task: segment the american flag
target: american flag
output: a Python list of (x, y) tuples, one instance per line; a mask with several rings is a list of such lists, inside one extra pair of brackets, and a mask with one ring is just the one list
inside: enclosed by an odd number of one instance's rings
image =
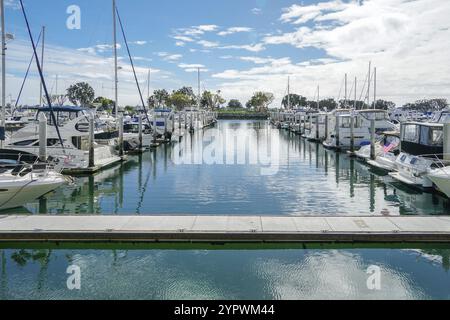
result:
[(391, 151), (397, 147), (399, 143), (395, 141), (391, 142), (390, 144), (386, 145), (385, 145), (383, 149), (384, 153), (387, 153)]

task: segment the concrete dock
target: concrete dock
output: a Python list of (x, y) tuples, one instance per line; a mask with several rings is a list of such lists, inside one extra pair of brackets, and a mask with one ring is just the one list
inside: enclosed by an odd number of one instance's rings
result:
[(19, 242), (166, 242), (215, 242), (219, 243), (248, 242), (339, 242), (351, 243), (366, 242), (386, 243), (431, 242), (450, 243), (450, 217), (428, 216), (366, 216), (362, 217), (324, 216), (170, 216), (39, 216), (0, 216), (0, 241)]

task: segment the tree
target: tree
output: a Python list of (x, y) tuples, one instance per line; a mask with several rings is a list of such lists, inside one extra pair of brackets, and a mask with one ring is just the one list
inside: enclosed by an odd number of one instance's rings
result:
[[(339, 107), (342, 108), (353, 108), (355, 105), (355, 100), (340, 100), (339, 103)], [(359, 110), (368, 109), (368, 105), (363, 101), (358, 101), (360, 100), (356, 101), (356, 109)]]
[(194, 104), (192, 104), (192, 99), (188, 96), (187, 95), (180, 92), (173, 92), (173, 93), (170, 98), (171, 104), (179, 111), (186, 107), (190, 107)]
[(84, 82), (80, 82), (70, 86), (67, 90), (67, 95), (71, 103), (78, 105), (76, 106), (88, 107), (92, 102), (95, 96), (95, 94), (94, 90), (88, 83)]
[(304, 97), (300, 95), (296, 94), (289, 94), (289, 96), (287, 95), (283, 98), (282, 103), (282, 104), (285, 109), (291, 108), (296, 108), (303, 107), (307, 106), (307, 99)]
[(382, 100), (381, 99), (376, 101), (375, 106), (376, 109), (389, 110), (394, 109), (396, 105), (394, 102), (390, 101)]
[(152, 96), (150, 97), (148, 102), (150, 107), (153, 108), (161, 108), (161, 107), (170, 105), (170, 94), (164, 89), (160, 90), (156, 90), (154, 91)]
[(63, 106), (66, 102), (68, 98), (67, 95), (52, 95), (51, 98), (52, 104), (58, 106)]
[(274, 100), (274, 96), (272, 93), (266, 92), (256, 92), (252, 97), (248, 103), (250, 106), (254, 108), (260, 112), (267, 111), (268, 107)]
[(337, 108), (338, 104), (337, 103), (334, 99), (330, 98), (329, 99), (325, 99), (320, 101), (319, 106), (320, 104), (320, 109), (327, 111), (332, 111)]
[(238, 100), (237, 99), (233, 99), (229, 101), (228, 104), (227, 108), (232, 109), (242, 109), (243, 107), (242, 103)]
[(226, 102), (227, 101), (220, 96), (221, 92), (220, 90), (215, 93), (213, 93), (209, 91), (204, 91), (201, 99), (200, 104), (202, 108), (209, 109), (213, 110), (217, 108), (222, 104)]
[(422, 112), (433, 111), (439, 111), (448, 107), (448, 104), (446, 99), (432, 99), (428, 100), (424, 99), (425, 100), (419, 100), (413, 103), (408, 103), (403, 106), (404, 109)]
[(124, 109), (125, 112), (129, 114), (133, 114), (136, 110), (136, 108), (131, 106), (126, 106)]
[(110, 99), (103, 97), (98, 97), (92, 102), (95, 104), (96, 104), (100, 105), (99, 109), (102, 110), (112, 110), (114, 107), (114, 101)]

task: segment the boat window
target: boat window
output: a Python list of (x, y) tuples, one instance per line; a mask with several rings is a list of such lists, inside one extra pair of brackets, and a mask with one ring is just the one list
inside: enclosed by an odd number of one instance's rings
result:
[(32, 144), (38, 140), (34, 139), (32, 140), (26, 140), (14, 143), (12, 144), (15, 146), (28, 146)]
[(350, 128), (351, 124), (351, 118), (349, 117), (344, 117), (342, 118), (341, 119), (341, 128)]
[(379, 112), (361, 112), (360, 114), (365, 118), (369, 120), (375, 119), (376, 121), (387, 120), (389, 119), (388, 115), (386, 112), (382, 111), (377, 111)]
[(413, 142), (417, 143), (419, 140), (419, 127), (416, 125), (410, 124), (412, 125), (405, 125), (403, 133), (403, 140), (409, 142)]
[(410, 162), (410, 164), (414, 165), (415, 164), (417, 163), (418, 159), (416, 158), (412, 158)]
[(401, 162), (404, 162), (406, 160), (407, 156), (405, 155), (404, 155), (400, 158)]
[(443, 130), (435, 128), (434, 127), (431, 131), (431, 144), (437, 146), (442, 146), (443, 144), (443, 137), (444, 135)]

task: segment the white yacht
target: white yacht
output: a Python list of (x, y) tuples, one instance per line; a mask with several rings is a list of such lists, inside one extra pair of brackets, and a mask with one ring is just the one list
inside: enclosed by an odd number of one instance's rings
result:
[(0, 210), (10, 209), (20, 207), (56, 189), (68, 181), (69, 179), (52, 169), (46, 164), (28, 164), (16, 162), (3, 162), (0, 165)]
[(168, 139), (170, 138), (173, 131), (173, 120), (174, 114), (171, 109), (155, 109), (152, 113), (151, 125), (153, 130), (155, 130), (158, 135), (164, 137)]
[(396, 167), (395, 161), (399, 152), (398, 148), (400, 144), (400, 138), (398, 132), (393, 131), (391, 132), (385, 132), (381, 134), (382, 137), (376, 142), (375, 147), (375, 160), (370, 159), (371, 154), (371, 145), (366, 145), (362, 147), (354, 153), (356, 157), (366, 162), (373, 167), (387, 171), (394, 171)]
[(433, 188), (433, 181), (427, 176), (430, 172), (438, 167), (443, 155), (443, 143), (444, 137), (443, 130), (444, 124), (434, 123), (409, 122), (402, 124), (401, 135), (401, 152), (396, 161), (396, 166), (397, 172), (391, 172), (389, 175), (395, 179), (409, 185), (424, 188)]
[(326, 139), (325, 132), (325, 124), (327, 113), (318, 113), (314, 115), (313, 114), (313, 119), (311, 127), (310, 132), (306, 134), (306, 138), (311, 141), (323, 141)]
[[(370, 143), (371, 120), (375, 120), (375, 125), (376, 139), (379, 139), (379, 134), (386, 131), (394, 131), (398, 129), (389, 119), (387, 111), (382, 110), (371, 109), (365, 110), (350, 111), (338, 110), (329, 117), (329, 136), (323, 143), (325, 147), (333, 149), (349, 149), (351, 145), (351, 122), (353, 117), (354, 125), (353, 131), (354, 145), (355, 149), (359, 149), (361, 147)], [(336, 127), (336, 118), (339, 118), (339, 128)], [(339, 130), (339, 141), (337, 138), (337, 129)]]
[[(49, 114), (50, 109), (45, 107), (39, 109), (36, 115), (37, 120), (41, 112), (46, 113), (48, 121), (47, 132), (47, 152), (48, 156), (59, 160), (63, 170), (82, 169), (89, 167), (89, 122), (90, 110), (78, 107), (69, 106), (65, 107), (53, 107), (58, 126), (64, 146), (61, 145), (56, 128)], [(103, 143), (94, 142), (94, 154), (95, 166), (104, 167), (122, 160), (116, 153), (116, 143), (115, 139), (109, 139), (114, 136), (103, 129), (102, 125), (95, 121), (95, 138)], [(19, 150), (33, 154), (39, 154), (39, 122), (36, 120), (13, 134), (10, 138), (6, 140), (6, 149), (10, 149)]]

